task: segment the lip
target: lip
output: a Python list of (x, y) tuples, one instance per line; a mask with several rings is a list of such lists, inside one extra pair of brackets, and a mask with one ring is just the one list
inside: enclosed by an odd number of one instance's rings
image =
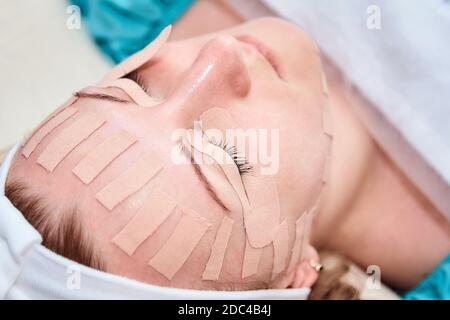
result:
[(275, 71), (282, 80), (283, 78), (279, 62), (277, 61), (276, 57), (271, 49), (264, 43), (253, 36), (247, 35), (239, 35), (234, 37), (239, 41), (252, 46), (265, 58)]

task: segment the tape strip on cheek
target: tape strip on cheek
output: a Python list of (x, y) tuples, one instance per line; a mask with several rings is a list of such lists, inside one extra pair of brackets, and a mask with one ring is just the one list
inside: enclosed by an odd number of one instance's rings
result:
[(176, 206), (176, 201), (163, 192), (161, 191), (155, 190), (146, 200), (138, 212), (131, 220), (111, 241), (115, 244), (130, 256), (134, 253), (137, 248), (166, 220), (173, 211)]
[(25, 145), (22, 150), (22, 154), (28, 159), (31, 154), (46, 136), (52, 132), (52, 131), (71, 117), (78, 111), (76, 108), (68, 107), (63, 110), (57, 114), (52, 117), (34, 133)]
[(313, 206), (307, 213), (305, 217), (303, 231), (303, 236), (302, 247), (300, 256), (300, 260), (303, 254), (305, 246), (309, 243), (311, 235), (313, 220), (318, 209), (320, 204), (321, 197), (320, 195), (316, 202)]
[(103, 86), (103, 84), (122, 77), (135, 70), (151, 59), (161, 48), (167, 41), (170, 35), (171, 31), (171, 25), (168, 25), (159, 35), (159, 36), (146, 47), (140, 51), (136, 53), (120, 64), (111, 70), (102, 80), (99, 84), (99, 86)]
[(200, 117), (202, 124), (202, 129), (205, 131), (211, 129), (217, 129), (221, 130), (224, 135), (226, 129), (237, 129), (238, 125), (231, 115), (226, 109), (215, 107), (213, 107), (204, 112)]
[(227, 246), (231, 235), (234, 221), (230, 218), (225, 215), (220, 225), (214, 242), (212, 247), (210, 256), (201, 279), (205, 280), (218, 280), (220, 275)]
[(274, 257), (272, 275), (272, 281), (278, 275), (285, 270), (287, 262), (288, 254), (288, 226), (286, 221), (282, 221), (284, 222), (279, 226), (278, 231), (274, 239), (273, 243), (274, 253)]
[(307, 212), (306, 212), (302, 214), (302, 215), (296, 222), (296, 233), (294, 245), (292, 249), (292, 252), (290, 261), (288, 267), (288, 271), (290, 272), (291, 271), (298, 265), (302, 251), (304, 239), (304, 232), (306, 220)]
[(180, 270), (211, 225), (202, 217), (192, 210), (185, 210), (175, 230), (171, 235), (165, 244), (149, 262), (148, 264), (168, 279), (171, 280), (176, 273)]
[(325, 75), (322, 71), (321, 77), (322, 85), (322, 90), (324, 94), (328, 97), (329, 93), (327, 80)]
[(247, 175), (243, 177), (245, 188), (247, 192), (250, 209), (244, 216), (247, 235), (251, 245), (256, 248), (261, 248), (270, 244), (274, 239), (279, 226), (280, 216), (280, 208), (277, 189), (274, 180), (269, 176), (261, 176), (256, 174), (254, 175)]
[(330, 104), (327, 100), (323, 106), (323, 130), (325, 134), (332, 138), (333, 136), (333, 129), (331, 113), (330, 108)]
[(244, 255), (242, 270), (242, 277), (243, 279), (253, 275), (257, 273), (260, 261), (262, 256), (263, 250), (263, 248), (255, 248), (250, 245), (248, 238), (246, 238), (246, 241)]
[(109, 87), (116, 87), (121, 89), (127, 93), (135, 103), (143, 107), (151, 107), (159, 104), (160, 102), (155, 100), (151, 97), (137, 84), (133, 81), (125, 78), (121, 78), (106, 83), (102, 86), (106, 88)]
[(107, 139), (84, 157), (72, 171), (83, 183), (88, 184), (94, 180), (100, 173), (104, 169), (116, 158), (138, 140), (133, 135), (124, 130), (115, 134)]
[(49, 171), (53, 171), (58, 164), (77, 146), (99, 128), (106, 122), (104, 116), (93, 112), (89, 112), (84, 115), (62, 131), (48, 144), (46, 148), (38, 158), (37, 163), (39, 164)]
[(152, 154), (147, 154), (138, 159), (134, 164), (114, 180), (97, 193), (96, 198), (103, 206), (110, 210), (114, 209), (118, 204), (131, 195), (139, 190), (157, 174), (161, 171), (162, 167), (160, 160)]
[(323, 173), (322, 181), (325, 183), (329, 180), (329, 178), (331, 171), (331, 157), (329, 156), (327, 156), (325, 160), (324, 172)]

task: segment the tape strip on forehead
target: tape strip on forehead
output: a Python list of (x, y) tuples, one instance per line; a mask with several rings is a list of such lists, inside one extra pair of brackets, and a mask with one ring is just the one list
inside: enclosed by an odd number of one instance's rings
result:
[[(248, 238), (251, 245), (256, 248), (261, 248), (270, 244), (274, 239), (280, 220), (280, 209), (277, 189), (274, 181), (272, 177), (267, 175), (261, 175), (260, 168), (258, 163), (252, 164), (253, 168), (251, 174), (243, 175), (242, 179), (248, 198), (250, 209), (244, 212), (245, 225)], [(226, 137), (226, 129), (235, 129), (239, 127), (237, 123), (233, 118), (228, 111), (222, 108), (211, 108), (200, 116), (204, 130), (217, 129), (221, 131), (223, 136)], [(238, 150), (238, 153), (244, 153), (244, 150)], [(247, 147), (250, 143), (246, 143)]]
[(21, 144), (21, 147), (24, 147), (25, 145), (31, 137), (45, 125), (47, 124), (47, 122), (66, 109), (66, 108), (71, 106), (72, 104), (78, 100), (78, 98), (74, 96), (71, 96), (63, 105), (52, 112), (35, 128), (28, 134), (25, 137)]
[(124, 130), (121, 131), (113, 135), (97, 146), (82, 159), (72, 171), (83, 183), (88, 184), (94, 180), (111, 162), (126, 150), (137, 141), (135, 136)]
[(142, 156), (124, 172), (97, 193), (96, 198), (105, 208), (112, 210), (122, 201), (140, 189), (162, 170), (162, 166), (161, 162), (154, 154), (147, 154)]
[(158, 227), (166, 220), (176, 207), (176, 201), (162, 191), (156, 190), (145, 200), (143, 205), (138, 212), (130, 221), (111, 241), (115, 244), (130, 256), (134, 253), (137, 248), (151, 235), (155, 232)]
[(22, 154), (28, 159), (31, 154), (46, 136), (50, 134), (52, 131), (71, 117), (78, 111), (76, 108), (71, 107), (67, 107), (52, 117), (39, 128), (31, 137), (27, 142), (22, 150)]
[(230, 217), (224, 216), (218, 230), (212, 247), (210, 256), (202, 276), (202, 280), (218, 280), (219, 278), (229, 240), (230, 239), (234, 222)]
[(69, 126), (65, 128), (47, 145), (45, 149), (38, 158), (37, 163), (39, 164), (49, 171), (53, 171), (58, 164), (77, 146), (83, 141), (87, 139), (90, 135), (103, 125), (106, 121), (103, 115), (93, 112), (88, 112), (81, 117)]
[(145, 64), (148, 61), (160, 50), (167, 41), (170, 35), (171, 31), (171, 25), (169, 25), (161, 32), (157, 38), (146, 47), (133, 55), (120, 64), (113, 68), (102, 80), (99, 84), (99, 87), (114, 80), (121, 78)]
[(150, 260), (148, 264), (168, 279), (171, 280), (176, 273), (180, 270), (189, 257), (204, 235), (211, 226), (209, 222), (194, 211), (189, 209), (183, 210), (183, 214), (176, 228), (167, 241), (154, 257)]
[(288, 243), (288, 227), (286, 219), (279, 226), (277, 233), (273, 242), (274, 255), (272, 275), (272, 280), (274, 280), (279, 274), (285, 270), (287, 264), (288, 254), (289, 254), (288, 249), (289, 244)]

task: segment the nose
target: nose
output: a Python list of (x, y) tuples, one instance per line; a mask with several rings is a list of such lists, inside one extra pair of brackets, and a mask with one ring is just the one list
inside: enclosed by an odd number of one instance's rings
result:
[(164, 106), (166, 111), (182, 120), (192, 120), (211, 107), (218, 106), (226, 107), (227, 101), (240, 97), (245, 97), (248, 93), (251, 86), (251, 82), (249, 73), (245, 63), (242, 47), (234, 37), (227, 35), (221, 35), (214, 38), (204, 45), (194, 62), (181, 78), (174, 90), (169, 96)]

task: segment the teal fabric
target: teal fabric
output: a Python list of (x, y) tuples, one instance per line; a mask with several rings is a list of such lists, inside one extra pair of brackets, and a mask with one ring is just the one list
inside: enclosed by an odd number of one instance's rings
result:
[(83, 23), (89, 31), (97, 44), (106, 55), (111, 58), (113, 62), (118, 63), (143, 48), (155, 38), (165, 26), (171, 24), (181, 17), (184, 12), (193, 4), (194, 0), (71, 0), (73, 4), (79, 6), (83, 19)]
[(450, 255), (448, 255), (433, 272), (416, 287), (412, 290), (405, 293), (403, 298), (407, 300), (450, 300)]

